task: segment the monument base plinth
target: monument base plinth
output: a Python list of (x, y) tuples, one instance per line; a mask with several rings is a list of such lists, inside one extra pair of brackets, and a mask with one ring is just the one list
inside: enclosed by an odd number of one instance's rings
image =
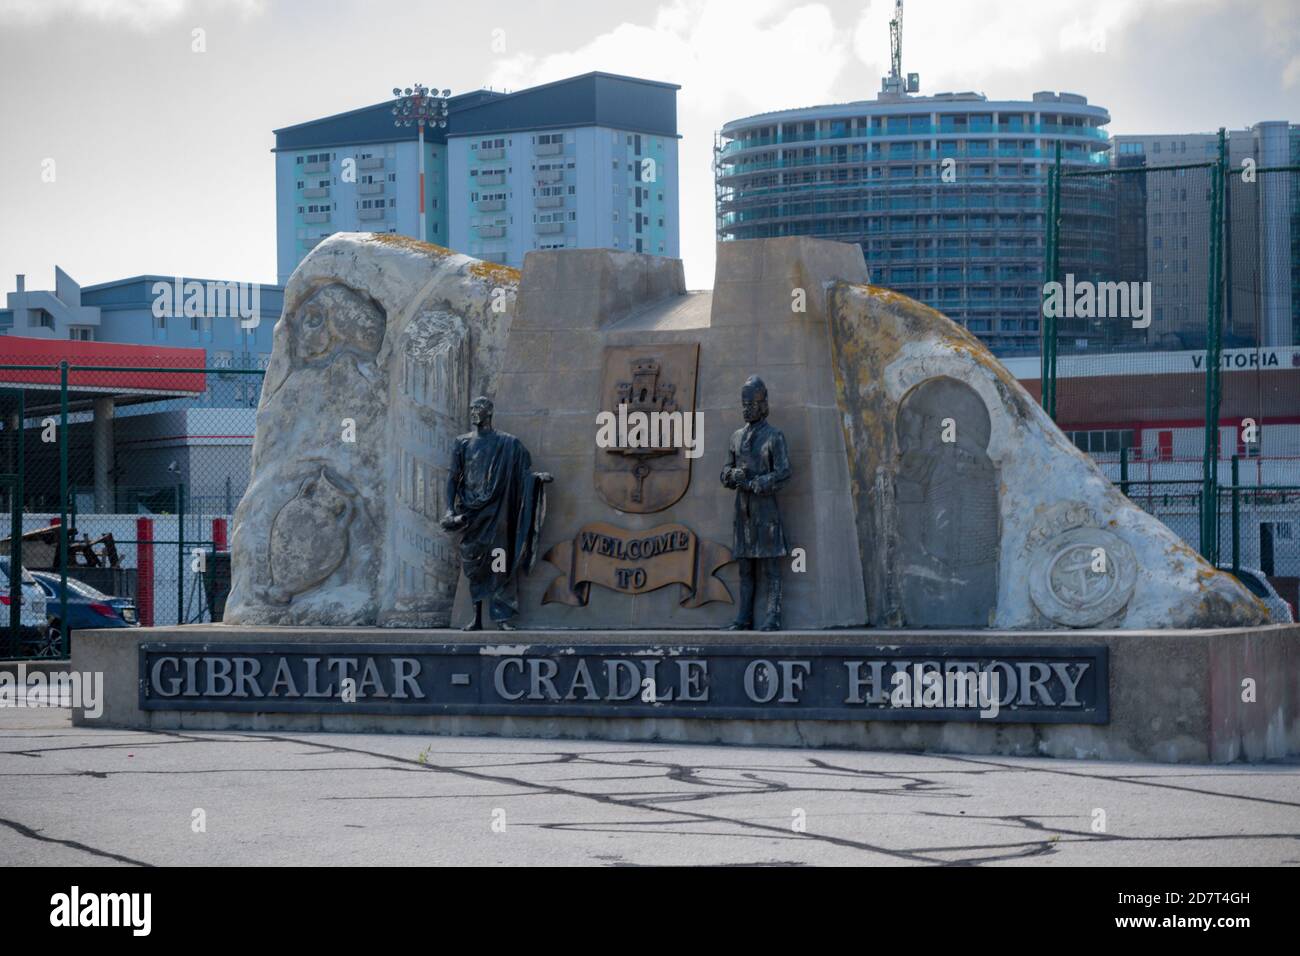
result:
[(78, 632), (73, 639), (72, 671), (103, 673), (102, 714), (73, 709), (77, 726), (168, 730), (416, 733), (891, 750), (1177, 762), (1259, 761), (1300, 754), (1300, 625), (1193, 631), (895, 631), (866, 629), (769, 633), (705, 631), (519, 631), (507, 633), (369, 628), (241, 627), (220, 624)]

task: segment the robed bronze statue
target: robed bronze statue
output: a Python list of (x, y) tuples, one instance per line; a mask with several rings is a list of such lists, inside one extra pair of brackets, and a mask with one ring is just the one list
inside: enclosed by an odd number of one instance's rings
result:
[(470, 419), (474, 430), (455, 439), (446, 491), (447, 511), (440, 522), (445, 531), (460, 532), (459, 552), (474, 606), (473, 618), (462, 628), (468, 630), (481, 630), (483, 603), (488, 603), (490, 617), (502, 630), (514, 630), (511, 620), (518, 612), (517, 575), (530, 571), (536, 560), (541, 528), (545, 513), (545, 484), (553, 480), (551, 474), (531, 471), (531, 458), (527, 449), (517, 437), (492, 428), (494, 405), (482, 395), (471, 402)]
[(740, 570), (740, 592), (736, 618), (729, 626), (730, 631), (753, 629), (757, 578), (761, 575), (766, 587), (766, 611), (760, 626), (761, 630), (780, 630), (782, 613), (781, 566), (788, 549), (775, 495), (791, 476), (786, 440), (782, 432), (767, 422), (768, 410), (767, 388), (760, 378), (751, 375), (742, 386), (742, 410), (746, 425), (731, 435), (726, 463), (721, 474), (722, 485), (736, 490), (732, 551)]

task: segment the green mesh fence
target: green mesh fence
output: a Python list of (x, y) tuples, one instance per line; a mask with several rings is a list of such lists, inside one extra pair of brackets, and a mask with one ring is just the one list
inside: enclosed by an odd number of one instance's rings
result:
[[(63, 366), (56, 355), (6, 364), (0, 337), (0, 499), (5, 515), (0, 553), (22, 552), (21, 566), (35, 578), (22, 589), (41, 588), (24, 602), (17, 628), (7, 615), (0, 631), (0, 657), (65, 657), (78, 627), (189, 623), (219, 619), (224, 584), (228, 579), (228, 537), (233, 513), (249, 481), (253, 433), (263, 371), (256, 367), (213, 368), (189, 365)], [(22, 529), (21, 550), (14, 542), (13, 521)], [(44, 622), (32, 608), (44, 598)], [(93, 592), (121, 600), (105, 602)]]

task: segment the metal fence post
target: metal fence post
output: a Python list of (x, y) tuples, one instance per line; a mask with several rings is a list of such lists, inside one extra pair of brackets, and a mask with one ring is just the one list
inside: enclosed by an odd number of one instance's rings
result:
[(1233, 454), (1231, 461), (1231, 478), (1232, 482), (1231, 499), (1231, 516), (1232, 554), (1231, 567), (1234, 574), (1239, 572), (1240, 537), (1239, 490), (1239, 455)]
[[(1048, 169), (1047, 195), (1047, 239), (1045, 253), (1044, 303), (1046, 300), (1046, 284), (1058, 279), (1061, 219), (1060, 204), (1062, 169), (1061, 142), (1056, 143), (1054, 165)], [(1047, 310), (1043, 307), (1041, 324), (1042, 352), (1040, 379), (1041, 405), (1052, 420), (1056, 419), (1057, 342), (1058, 334), (1056, 316), (1047, 315)]]
[(59, 437), (59, 491), (60, 513), (59, 543), (60, 567), (60, 604), (59, 617), (61, 632), (59, 653), (62, 658), (70, 655), (70, 633), (68, 625), (67, 597), (68, 583), (67, 571), (69, 542), (68, 525), (68, 468), (69, 448), (68, 419), (69, 403), (68, 399), (69, 363), (65, 360), (60, 362), (60, 414)]
[(22, 518), (24, 509), (24, 491), (23, 487), (25, 464), (25, 397), (22, 389), (15, 390), (17, 411), (12, 420), (17, 422), (13, 441), (14, 469), (10, 486), (11, 502), (10, 562), (9, 589), (10, 656), (17, 658), (21, 653), (21, 602), (22, 598), (20, 570), (23, 566)]
[(1120, 485), (1121, 491), (1127, 498), (1129, 487), (1129, 449), (1126, 445), (1120, 448)]
[(1217, 475), (1219, 447), (1220, 375), (1222, 332), (1220, 320), (1222, 265), (1223, 197), (1226, 168), (1226, 133), (1221, 127), (1218, 133), (1218, 158), (1211, 170), (1210, 240), (1207, 299), (1207, 311), (1205, 440), (1203, 461), (1201, 531), (1200, 553), (1212, 564), (1218, 564), (1218, 514)]
[(178, 552), (177, 577), (177, 625), (184, 624), (185, 550), (184, 517), (185, 519), (184, 483), (178, 483), (176, 491), (177, 505), (177, 544)]

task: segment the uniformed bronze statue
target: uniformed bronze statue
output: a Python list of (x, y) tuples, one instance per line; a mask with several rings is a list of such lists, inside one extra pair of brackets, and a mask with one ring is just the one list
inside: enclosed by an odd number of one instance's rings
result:
[(551, 474), (531, 471), (530, 453), (517, 437), (492, 429), (493, 403), (482, 395), (471, 402), (470, 417), (474, 430), (456, 438), (446, 490), (447, 510), (440, 523), (444, 530), (461, 533), (459, 548), (463, 569), (470, 585), (475, 614), (462, 630), (481, 630), (483, 602), (488, 602), (491, 619), (503, 630), (514, 630), (510, 620), (518, 613), (517, 574), (529, 572), (536, 560), (541, 527), (545, 512), (545, 484), (553, 480)]
[(721, 474), (722, 485), (736, 490), (733, 550), (740, 572), (740, 593), (736, 618), (729, 626), (728, 630), (748, 630), (753, 628), (756, 579), (760, 572), (766, 584), (767, 596), (766, 612), (760, 630), (777, 630), (781, 629), (781, 564), (788, 551), (775, 495), (791, 476), (785, 437), (780, 430), (767, 423), (768, 410), (767, 389), (760, 377), (750, 376), (742, 386), (742, 409), (746, 425), (731, 435), (727, 460)]

